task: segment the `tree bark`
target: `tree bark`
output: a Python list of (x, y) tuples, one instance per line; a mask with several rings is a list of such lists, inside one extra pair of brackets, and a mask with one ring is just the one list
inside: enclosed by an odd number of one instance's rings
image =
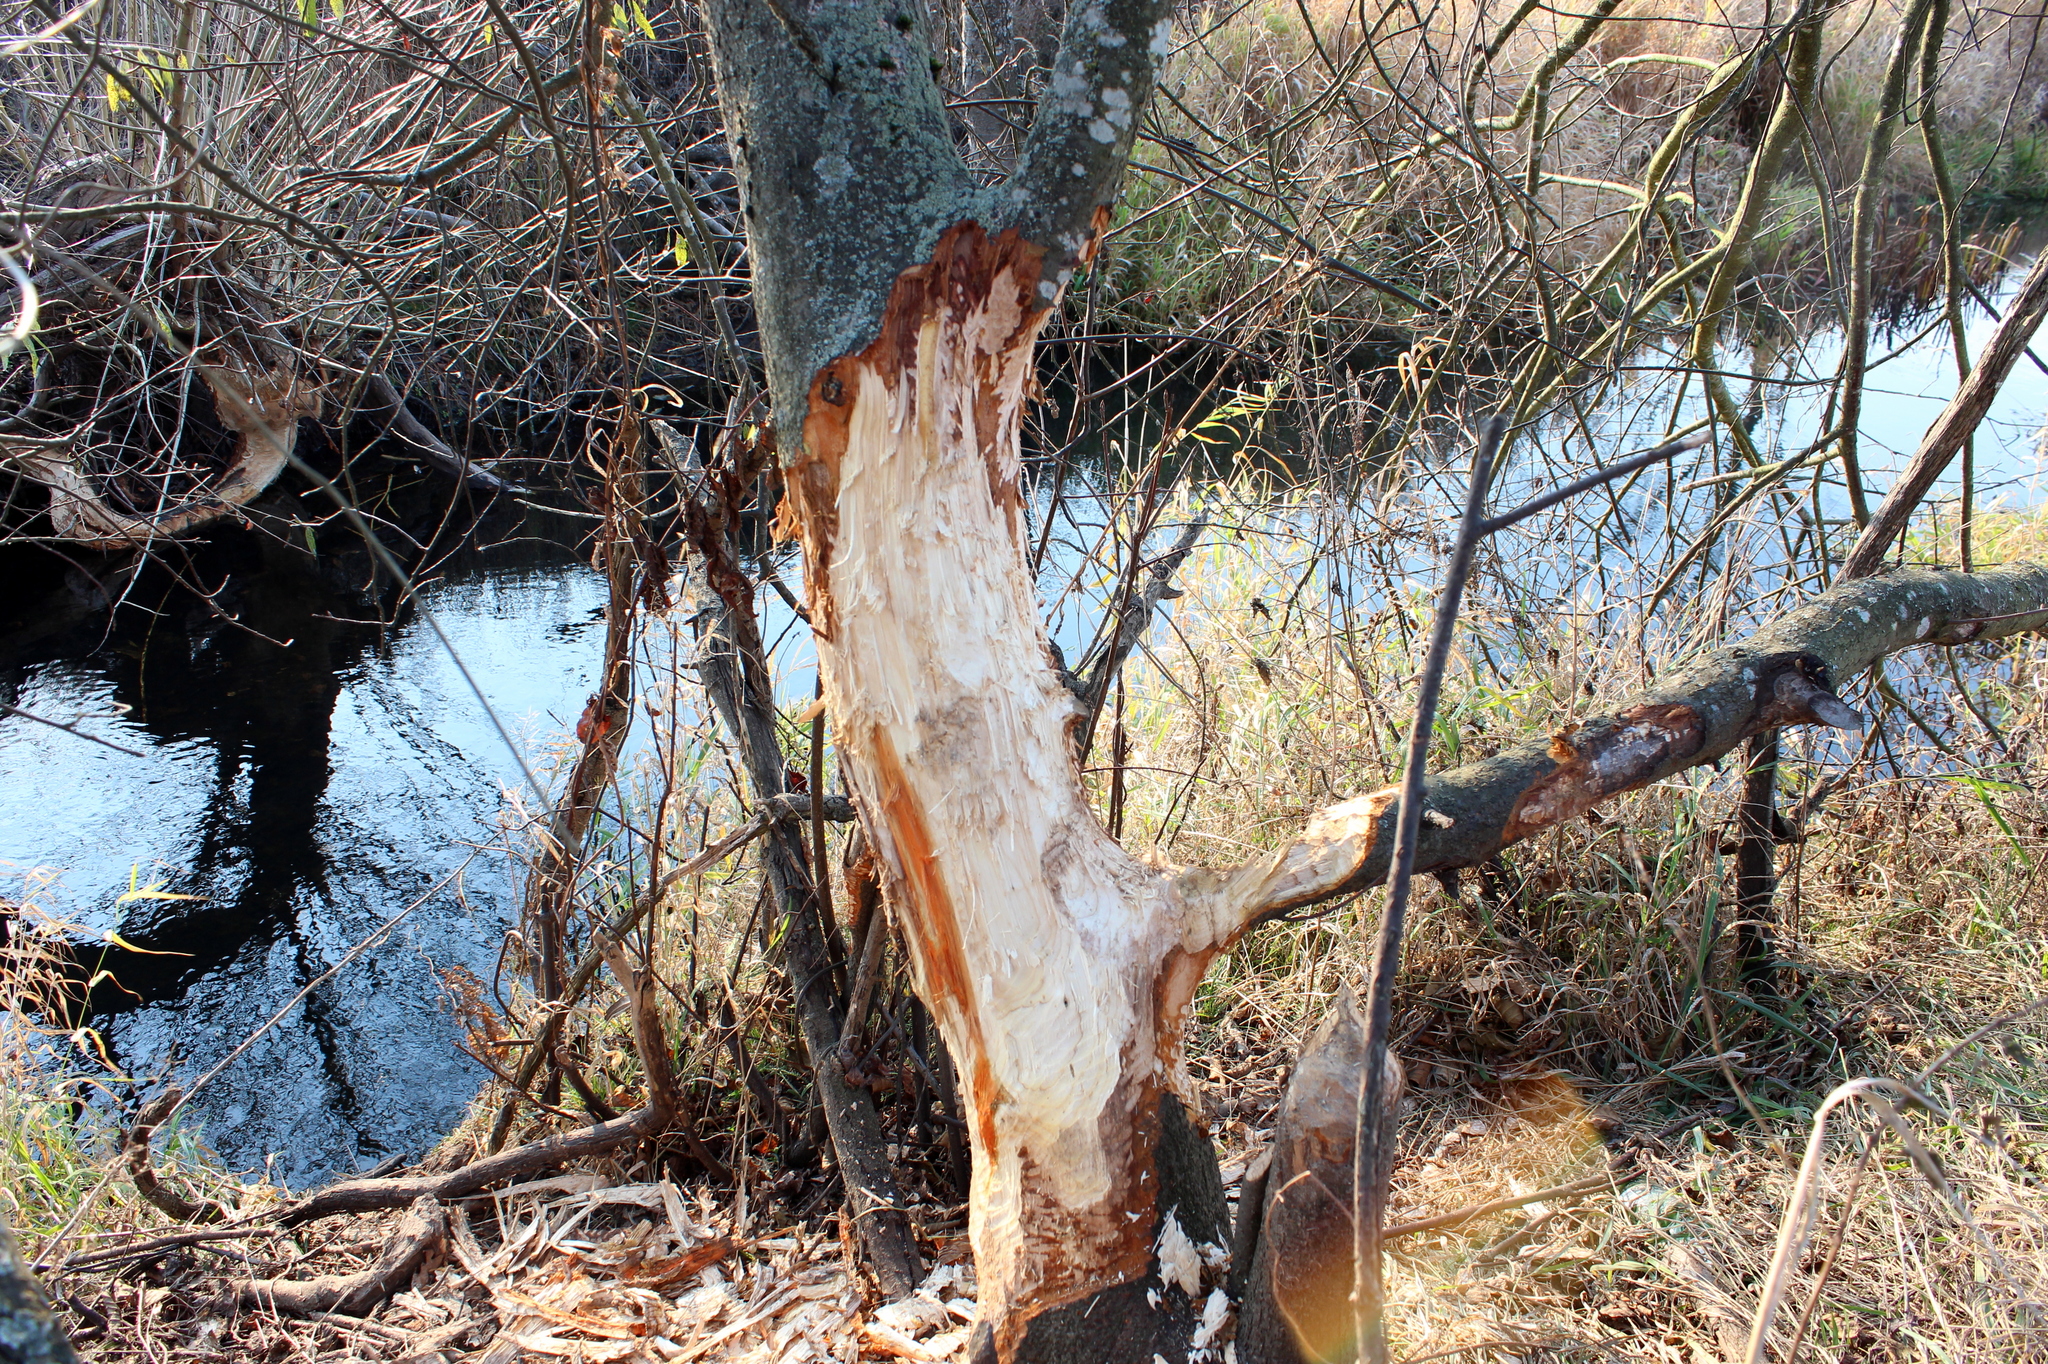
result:
[(1770, 993), (1775, 991), (1776, 913), (1776, 851), (1784, 824), (1775, 807), (1779, 746), (1776, 730), (1753, 735), (1748, 745), (1744, 790), (1737, 809), (1736, 892), (1738, 957), (1742, 983)]
[(77, 1356), (68, 1337), (50, 1309), (49, 1302), (4, 1220), (0, 1220), (0, 1359), (10, 1364), (77, 1364)]
[[(1292, 845), (1240, 868), (1209, 872), (1142, 861), (1122, 851), (1095, 819), (1072, 753), (1077, 707), (1046, 646), (1028, 566), (1018, 440), (1037, 333), (1068, 277), (1089, 259), (1166, 43), (1167, 5), (1130, 0), (1072, 5), (1046, 96), (1010, 179), (979, 188), (953, 151), (917, 6), (716, 0), (707, 7), (720, 90), (742, 186), (785, 492), (777, 533), (802, 537), (809, 608), (843, 766), (901, 925), (916, 982), (958, 1065), (974, 1159), (969, 1217), (981, 1289), (976, 1358), (1000, 1361), (1183, 1357), (1201, 1284), (1182, 1248), (1227, 1240), (1212, 1149), (1194, 1125), (1181, 1036), (1207, 964), (1256, 920), (1381, 880), (1386, 870), (1395, 795), (1375, 792), (1324, 811)], [(1939, 638), (1958, 621), (2048, 603), (2048, 571), (1953, 582), (1922, 575), (1867, 596), (1834, 594), (1743, 649), (1716, 656), (1616, 716), (1431, 782), (1436, 827), (1426, 827), (1419, 869), (1468, 865), (1619, 792), (1723, 753), (1751, 733), (1827, 710), (1826, 682), (1916, 638)]]

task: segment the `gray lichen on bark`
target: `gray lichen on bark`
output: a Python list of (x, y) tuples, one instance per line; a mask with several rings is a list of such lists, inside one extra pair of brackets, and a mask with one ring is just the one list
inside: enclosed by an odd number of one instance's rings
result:
[(767, 5), (755, 0), (713, 0), (707, 7), (721, 98), (741, 187), (770, 392), (779, 430), (792, 440), (801, 429), (810, 379), (829, 360), (859, 349), (874, 337), (890, 289), (903, 269), (928, 256), (942, 229), (975, 210), (975, 184), (952, 144), (923, 26), (922, 6), (907, 0)]
[(963, 221), (977, 221), (992, 234), (1011, 227), (1045, 251), (1045, 305), (1086, 256), (1110, 205), (1167, 46), (1170, 6), (1159, 0), (1089, 0), (1071, 6), (1049, 84), (1013, 174), (996, 184), (982, 186), (961, 159), (936, 80), (923, 6), (907, 0), (815, 0), (809, 4), (712, 0), (707, 9), (721, 98), (740, 178), (771, 400), (788, 459), (802, 431), (811, 379), (832, 359), (859, 351), (876, 337), (891, 290), (902, 271), (928, 261), (942, 232)]
[(12, 1364), (76, 1364), (77, 1357), (66, 1334), (50, 1310), (49, 1303), (27, 1260), (22, 1256), (6, 1223), (0, 1220), (0, 1360)]
[(1089, 0), (1071, 5), (1046, 92), (1039, 102), (1028, 139), (1010, 178), (994, 190), (993, 224), (1014, 227), (1025, 237), (1048, 248), (1044, 292), (1047, 302), (1092, 249), (1098, 211), (1112, 203), (1141, 118), (1170, 50), (1171, 7), (1152, 0)]

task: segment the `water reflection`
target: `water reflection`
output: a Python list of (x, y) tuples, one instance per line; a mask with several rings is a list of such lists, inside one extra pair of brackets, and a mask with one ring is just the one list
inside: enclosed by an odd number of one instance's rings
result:
[[(294, 1185), (374, 1163), (387, 1152), (422, 1150), (461, 1113), (481, 1077), (456, 1049), (457, 1029), (439, 1007), (439, 973), (458, 965), (488, 979), (515, 900), (504, 859), (470, 852), (495, 841), (503, 788), (518, 770), (448, 658), (416, 618), (381, 627), (335, 567), (245, 531), (212, 538), (178, 569), (99, 583), (38, 558), (10, 565), (20, 586), (0, 624), (0, 697), (40, 714), (114, 716), (84, 726), (145, 755), (135, 759), (26, 722), (0, 723), (0, 858), (65, 871), (56, 902), (76, 919), (164, 956), (107, 949), (103, 961), (119, 982), (94, 989), (91, 1006), (115, 1063), (137, 1074), (191, 1074), (212, 1064), (394, 912), (427, 897), (389, 941), (313, 992), (194, 1103), (208, 1140), (235, 1167), (275, 1166)], [(559, 730), (589, 689), (602, 584), (561, 546), (531, 540), (448, 564), (425, 598), (514, 731), (542, 740)], [(120, 900), (133, 880), (198, 900)], [(125, 599), (111, 619), (94, 598), (106, 592)], [(219, 613), (186, 588), (202, 584)]]

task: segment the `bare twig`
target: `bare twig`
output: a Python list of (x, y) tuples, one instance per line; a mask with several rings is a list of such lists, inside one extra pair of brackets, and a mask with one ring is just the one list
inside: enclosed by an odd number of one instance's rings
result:
[(1388, 1163), (1383, 1159), (1381, 1114), (1386, 1102), (1386, 1054), (1391, 1028), (1392, 1000), (1401, 955), (1406, 909), (1424, 803), (1424, 780), (1435, 711), (1466, 581), (1483, 528), (1483, 513), (1495, 455), (1508, 429), (1505, 418), (1489, 419), (1474, 454), (1462, 522), (1438, 601), (1404, 764), (1388, 898), (1382, 916), (1368, 993), (1365, 1056), (1357, 1103), (1357, 1136), (1354, 1151), (1354, 1321), (1360, 1361), (1383, 1364), (1389, 1359), (1380, 1258)]
[(1385, 1228), (1380, 1235), (1383, 1241), (1434, 1231), (1447, 1230), (1482, 1217), (1535, 1203), (1570, 1198), (1614, 1188), (1617, 1181), (1614, 1175), (1604, 1173), (1567, 1184), (1470, 1206), (1446, 1213)]
[(141, 758), (146, 756), (139, 751), (122, 746), (100, 737), (82, 731), (74, 725), (50, 719), (10, 704), (0, 703), (0, 714), (12, 715), (39, 723), (57, 729), (132, 757)]
[(640, 1137), (653, 1135), (666, 1123), (666, 1116), (648, 1106), (613, 1120), (554, 1135), (480, 1159), (443, 1174), (343, 1181), (315, 1192), (282, 1209), (277, 1215), (283, 1225), (292, 1226), (335, 1214), (369, 1212), (405, 1206), (424, 1196), (446, 1202), (486, 1190), (493, 1185), (608, 1151)]
[(236, 1295), (242, 1305), (305, 1317), (331, 1311), (356, 1316), (366, 1315), (386, 1298), (401, 1290), (430, 1253), (447, 1240), (448, 1222), (447, 1210), (431, 1196), (422, 1195), (415, 1199), (371, 1266), (351, 1276), (325, 1275), (308, 1280), (260, 1279), (241, 1285)]
[(165, 1187), (157, 1176), (150, 1158), (151, 1141), (158, 1127), (180, 1104), (183, 1095), (173, 1086), (144, 1107), (127, 1133), (123, 1143), (124, 1158), (132, 1183), (142, 1197), (170, 1217), (182, 1222), (212, 1222), (221, 1220), (223, 1210), (213, 1202), (196, 1203)]

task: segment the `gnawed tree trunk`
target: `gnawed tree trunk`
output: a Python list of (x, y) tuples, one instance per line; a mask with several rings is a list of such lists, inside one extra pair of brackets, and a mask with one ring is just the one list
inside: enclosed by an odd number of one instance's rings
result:
[[(1224, 937), (1176, 898), (1170, 874), (1123, 853), (1091, 815), (1068, 737), (1076, 706), (1052, 668), (1026, 567), (1018, 439), (1036, 335), (1066, 279), (1091, 253), (1167, 41), (1166, 4), (1093, 2), (1072, 7), (1051, 84), (1012, 179), (984, 191), (955, 154), (917, 6), (716, 2), (708, 7), (724, 106), (745, 196), (763, 338), (791, 517), (805, 544), (811, 610), (842, 759), (903, 928), (917, 982), (959, 1067), (974, 1154), (971, 1224), (982, 1294), (977, 1352), (1006, 1360), (1183, 1357), (1202, 1286), (1196, 1244), (1227, 1241), (1213, 1150), (1189, 1121), (1180, 1036), (1192, 992)], [(1177, 1286), (1162, 1290), (1160, 1247)]]
[[(1018, 437), (1037, 333), (1069, 275), (1089, 258), (1167, 39), (1164, 3), (1073, 4), (1051, 80), (1012, 177), (979, 187), (955, 155), (916, 6), (713, 0), (707, 15), (745, 206), (786, 497), (780, 529), (803, 538), (812, 618), (842, 762), (902, 926), (917, 983), (960, 1069), (975, 1160), (970, 1221), (982, 1292), (976, 1356), (1007, 1361), (1183, 1358), (1203, 1281), (1196, 1245), (1226, 1242), (1213, 1151), (1187, 1117), (1193, 1096), (1180, 1048), (1191, 1000), (1208, 963), (1253, 921), (1383, 879), (1396, 796), (1378, 791), (1323, 811), (1289, 847), (1234, 870), (1180, 869), (1127, 855), (1095, 820), (1073, 759), (1074, 698), (1054, 672), (1027, 568)], [(1757, 729), (1811, 718), (1829, 668), (1844, 676), (1912, 638), (1937, 638), (1955, 620), (2048, 603), (2048, 572), (1990, 583), (1905, 582), (1882, 601), (1836, 596), (1738, 654), (1702, 666), (1610, 720), (1433, 781), (1421, 866), (1470, 865), (1605, 798), (1721, 753)]]
[[(1227, 935), (1175, 897), (1170, 875), (1123, 852), (1096, 820), (1077, 772), (1070, 734), (1077, 706), (1051, 666), (1027, 569), (1017, 438), (1037, 324), (1041, 253), (1010, 232), (994, 238), (970, 224), (944, 234), (932, 263), (902, 275), (875, 343), (826, 367), (813, 384), (800, 462), (787, 471), (809, 561), (812, 608), (842, 755), (903, 920), (921, 991), (961, 1068), (974, 1153), (973, 1235), (993, 1346), (1002, 1358), (1122, 1358), (1088, 1352), (1123, 1330), (1141, 1360), (1194, 1321), (1186, 1294), (1153, 1295), (1160, 1242), (1225, 1245), (1220, 1178), (1185, 1114), (1193, 1099), (1180, 1052), (1192, 992)], [(1126, 1287), (1113, 1305), (1095, 1300), (1106, 1285)]]

